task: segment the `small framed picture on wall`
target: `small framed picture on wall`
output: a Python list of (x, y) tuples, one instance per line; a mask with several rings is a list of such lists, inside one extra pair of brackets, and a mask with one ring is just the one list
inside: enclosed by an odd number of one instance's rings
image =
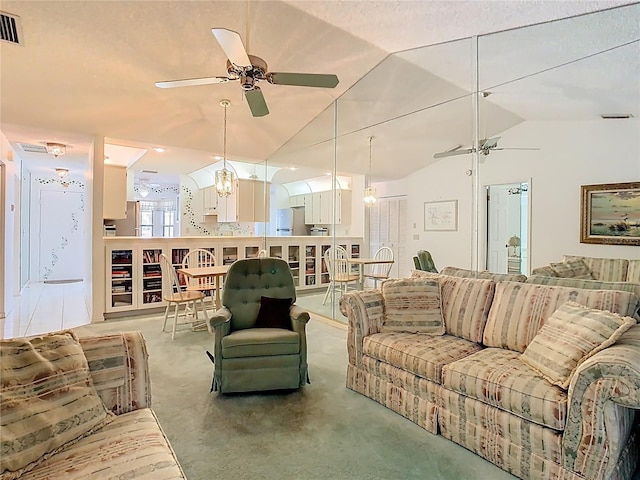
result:
[(457, 231), (458, 211), (458, 200), (447, 200), (443, 201), (424, 202), (424, 231)]

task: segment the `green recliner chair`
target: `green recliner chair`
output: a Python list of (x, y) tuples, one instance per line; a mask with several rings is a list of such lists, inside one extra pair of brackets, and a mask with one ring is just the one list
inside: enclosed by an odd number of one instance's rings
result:
[(429, 272), (438, 273), (438, 271), (436, 267), (430, 252), (423, 250), (419, 250), (413, 258), (415, 267), (416, 270), (420, 270)]
[(310, 318), (308, 312), (295, 305), (296, 297), (295, 286), (288, 263), (280, 258), (251, 258), (237, 261), (231, 265), (224, 283), (221, 306), (209, 321), (215, 332), (213, 361), (214, 371), (212, 390), (222, 393), (291, 389), (302, 387), (308, 380), (306, 325)]

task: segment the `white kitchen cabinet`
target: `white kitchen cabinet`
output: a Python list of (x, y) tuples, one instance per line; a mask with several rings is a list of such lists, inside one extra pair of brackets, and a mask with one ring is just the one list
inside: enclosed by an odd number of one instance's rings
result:
[(320, 224), (324, 225), (335, 224), (347, 224), (350, 222), (351, 202), (351, 192), (346, 190), (340, 190), (335, 193), (335, 197), (337, 202), (335, 210), (335, 218), (333, 205), (334, 197), (334, 193), (330, 191), (322, 192), (317, 192), (309, 195), (311, 202), (311, 208), (305, 205), (305, 224)]
[(219, 197), (214, 186), (203, 188), (203, 215), (217, 215), (218, 203), (218, 199)]
[(305, 206), (305, 195), (303, 194), (301, 195), (294, 195), (290, 197), (290, 199), (289, 203), (290, 207), (301, 207)]
[(238, 182), (236, 179), (234, 187), (234, 192), (228, 196), (219, 196), (217, 200), (217, 222), (238, 222)]
[(242, 222), (268, 222), (270, 217), (269, 212), (270, 200), (269, 195), (270, 183), (262, 181), (248, 180), (238, 180), (238, 188), (237, 192), (238, 198), (238, 212), (237, 221)]
[(123, 166), (111, 165), (104, 165), (104, 180), (103, 203), (103, 219), (115, 220), (116, 219), (125, 219), (127, 210), (127, 168)]

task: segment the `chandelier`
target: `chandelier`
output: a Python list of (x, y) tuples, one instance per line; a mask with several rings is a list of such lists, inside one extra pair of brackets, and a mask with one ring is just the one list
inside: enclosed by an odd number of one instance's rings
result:
[(224, 99), (219, 103), (224, 109), (224, 119), (223, 142), (223, 169), (215, 172), (215, 182), (214, 187), (219, 197), (232, 195), (234, 191), (235, 178), (234, 173), (226, 168), (226, 160), (227, 130), (227, 107), (231, 104), (229, 100)]
[(369, 143), (369, 171), (367, 185), (364, 192), (364, 200), (365, 206), (372, 206), (376, 201), (376, 191), (371, 185), (372, 160), (372, 141), (374, 136), (368, 137)]

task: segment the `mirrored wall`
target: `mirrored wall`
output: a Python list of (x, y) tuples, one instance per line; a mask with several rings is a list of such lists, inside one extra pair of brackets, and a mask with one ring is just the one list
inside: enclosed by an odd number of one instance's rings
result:
[[(394, 258), (387, 275), (399, 278), (410, 275), (417, 250), (429, 250), (438, 269), (450, 266), (472, 269), (529, 273), (532, 268), (561, 259), (564, 254), (627, 258), (640, 258), (637, 246), (580, 244), (580, 185), (637, 181), (640, 177), (640, 6), (632, 5), (553, 22), (391, 54), (272, 156), (263, 168), (279, 167), (270, 178), (271, 220), (264, 224), (265, 245), (269, 253), (287, 258), (301, 285), (299, 298), (308, 309), (344, 322), (337, 303), (345, 288), (343, 282), (335, 282), (323, 256), (329, 248), (343, 247), (348, 258), (374, 259), (378, 250), (388, 246)], [(303, 211), (305, 236), (292, 235), (289, 243), (276, 240), (279, 210)], [(366, 275), (380, 272), (377, 265), (349, 262), (347, 289), (374, 287), (377, 283)], [(366, 204), (363, 198), (373, 191), (376, 201)], [(311, 169), (313, 174), (300, 178), (301, 169)]]

